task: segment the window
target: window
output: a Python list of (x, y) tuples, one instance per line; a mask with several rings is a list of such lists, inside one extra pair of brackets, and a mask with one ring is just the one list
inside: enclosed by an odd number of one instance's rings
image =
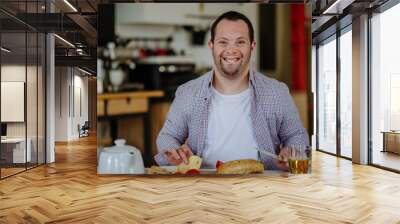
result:
[(318, 75), (317, 80), (318, 90), (317, 94), (318, 100), (318, 134), (317, 138), (318, 144), (318, 149), (332, 153), (336, 153), (336, 94), (336, 76), (337, 78), (336, 69), (336, 41), (335, 36), (330, 40), (323, 44), (319, 45), (318, 52)]
[(317, 113), (318, 117), (317, 128), (317, 149), (326, 152), (334, 154), (342, 157), (351, 159), (352, 155), (352, 28), (351, 24), (336, 33), (341, 36), (333, 35), (318, 45), (317, 56), (317, 68), (318, 72), (316, 77), (317, 83)]
[(371, 100), (370, 98), (371, 109), (370, 114), (371, 118), (372, 156), (372, 164), (379, 165), (393, 169), (400, 170), (400, 136), (400, 102), (399, 98), (400, 94), (400, 66), (399, 59), (400, 45), (398, 41), (400, 38), (400, 30), (396, 28), (400, 19), (400, 6), (399, 4), (379, 14), (374, 15), (371, 20), (371, 61)]

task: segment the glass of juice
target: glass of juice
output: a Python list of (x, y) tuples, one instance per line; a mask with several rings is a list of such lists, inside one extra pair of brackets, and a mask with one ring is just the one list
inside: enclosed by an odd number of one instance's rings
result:
[(289, 171), (290, 173), (295, 174), (304, 174), (311, 173), (311, 158), (312, 152), (311, 147), (307, 146), (290, 146), (289, 148), (288, 146), (289, 152), (288, 161)]

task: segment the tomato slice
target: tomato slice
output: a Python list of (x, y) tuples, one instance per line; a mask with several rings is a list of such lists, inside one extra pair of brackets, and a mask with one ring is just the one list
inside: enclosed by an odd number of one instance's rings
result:
[(216, 162), (216, 168), (219, 168), (220, 164), (221, 166), (223, 162), (219, 160)]
[(187, 171), (186, 174), (200, 174), (200, 171), (196, 169), (191, 169)]

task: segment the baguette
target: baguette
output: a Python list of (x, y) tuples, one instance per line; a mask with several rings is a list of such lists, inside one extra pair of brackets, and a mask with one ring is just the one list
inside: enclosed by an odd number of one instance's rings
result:
[(246, 159), (242, 160), (236, 160), (223, 163), (217, 168), (217, 174), (242, 174), (259, 173), (263, 173), (264, 171), (264, 165), (260, 161), (249, 159)]

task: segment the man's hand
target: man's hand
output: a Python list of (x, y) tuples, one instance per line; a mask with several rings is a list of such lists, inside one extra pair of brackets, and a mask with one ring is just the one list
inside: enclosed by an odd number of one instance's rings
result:
[(278, 156), (277, 164), (276, 164), (278, 168), (284, 171), (288, 171), (289, 167), (288, 166), (288, 160), (290, 153), (290, 152), (289, 148), (282, 148)]
[(177, 166), (183, 163), (188, 164), (188, 161), (189, 157), (193, 155), (193, 154), (190, 148), (185, 144), (180, 147), (181, 148), (175, 149), (171, 149), (166, 151), (165, 153), (165, 157), (166, 157), (169, 164)]

